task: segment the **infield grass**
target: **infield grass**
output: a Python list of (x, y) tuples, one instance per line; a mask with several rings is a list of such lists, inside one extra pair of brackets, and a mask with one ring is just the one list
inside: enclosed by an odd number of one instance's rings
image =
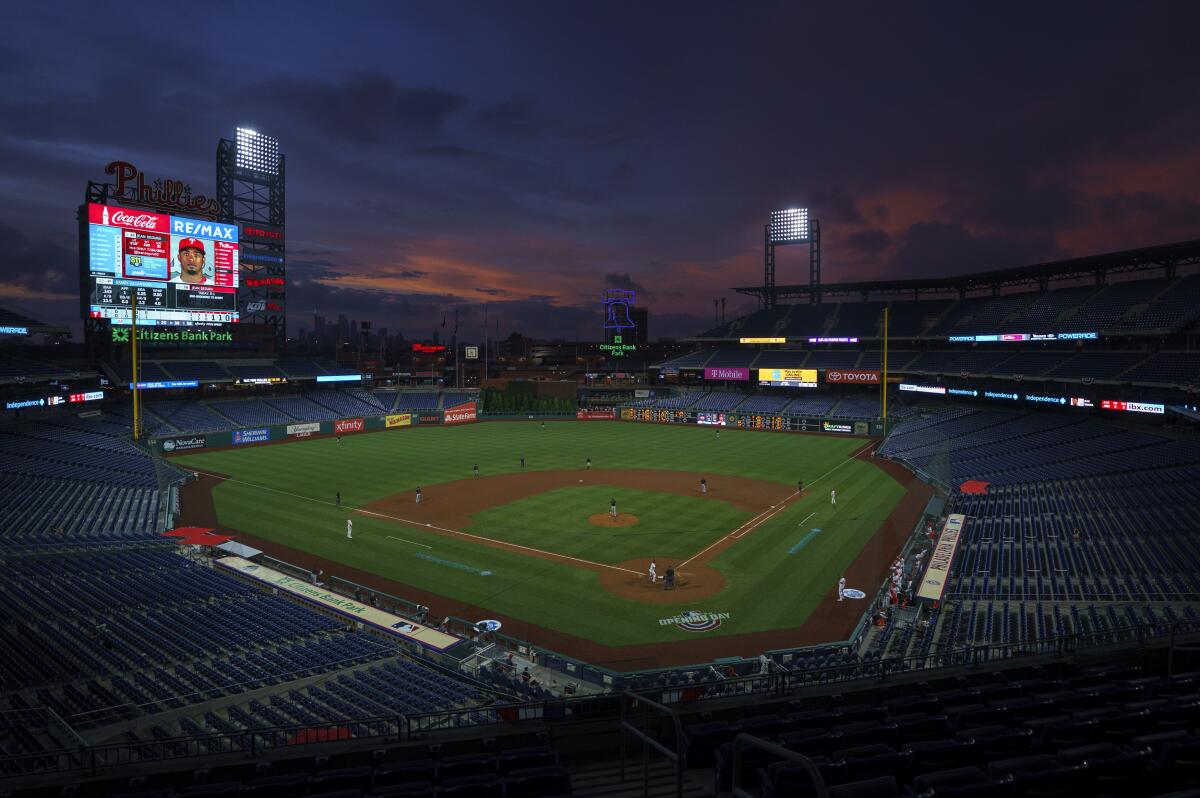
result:
[[(178, 465), (229, 476), (213, 493), (220, 524), (444, 596), (448, 600), (434, 612), (467, 616), (486, 610), (614, 646), (688, 639), (691, 634), (657, 621), (684, 609), (730, 612), (732, 617), (709, 635), (738, 634), (798, 626), (834, 587), (838, 576), (854, 559), (903, 495), (903, 488), (877, 467), (849, 457), (865, 443), (862, 439), (725, 430), (719, 440), (710, 428), (625, 423), (565, 422), (507, 422), (405, 429), (346, 437), (342, 446), (326, 438), (176, 457)], [(334, 492), (340, 490), (345, 506), (361, 506), (394, 494), (469, 477), (475, 463), (483, 476), (519, 470), (522, 455), (529, 470), (580, 468), (590, 456), (596, 469), (644, 468), (744, 476), (793, 486), (798, 478), (813, 489), (711, 560), (726, 578), (726, 589), (697, 606), (644, 603), (617, 597), (599, 586), (595, 571), (446, 536), (381, 517), (355, 515), (354, 541), (345, 540), (345, 510), (334, 507)], [(589, 485), (555, 490), (476, 513), (468, 532), (600, 562), (620, 562), (648, 554), (690, 556), (745, 521), (748, 514), (719, 501)], [(614, 492), (621, 510), (638, 514), (643, 523), (625, 530), (591, 527), (586, 516), (603, 510)], [(838, 489), (838, 506), (829, 505), (829, 489)], [(796, 546), (813, 529), (819, 529), (801, 549)]]

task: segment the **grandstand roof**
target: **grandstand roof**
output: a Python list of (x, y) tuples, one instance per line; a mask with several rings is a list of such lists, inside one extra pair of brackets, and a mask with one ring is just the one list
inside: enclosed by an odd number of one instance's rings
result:
[(909, 292), (922, 293), (958, 292), (963, 295), (986, 289), (990, 291), (1017, 285), (1037, 285), (1043, 288), (1048, 282), (1092, 277), (1102, 282), (1108, 274), (1162, 268), (1170, 276), (1174, 276), (1176, 267), (1200, 264), (1200, 238), (1188, 241), (1109, 253), (949, 277), (870, 281), (849, 283), (826, 283), (815, 287), (808, 285), (782, 285), (769, 289), (762, 286), (733, 287), (736, 292), (761, 297), (772, 292), (775, 298), (811, 297), (814, 291), (820, 296), (833, 295), (860, 294), (866, 297), (872, 294)]

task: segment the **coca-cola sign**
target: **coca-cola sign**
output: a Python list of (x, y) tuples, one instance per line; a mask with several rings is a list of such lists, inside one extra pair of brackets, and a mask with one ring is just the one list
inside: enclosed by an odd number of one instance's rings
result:
[(194, 214), (215, 217), (220, 215), (220, 204), (217, 199), (200, 194), (193, 194), (190, 185), (178, 180), (160, 178), (147, 185), (144, 173), (131, 163), (123, 161), (112, 161), (105, 168), (105, 173), (114, 177), (115, 185), (112, 198), (170, 211), (184, 210)]
[(875, 370), (827, 370), (825, 373), (825, 381), (828, 383), (842, 383), (873, 384), (878, 385), (880, 382), (880, 372)]
[(105, 225), (147, 232), (170, 233), (170, 215), (146, 211), (126, 209), (118, 206), (108, 206), (92, 203), (88, 207), (89, 224)]

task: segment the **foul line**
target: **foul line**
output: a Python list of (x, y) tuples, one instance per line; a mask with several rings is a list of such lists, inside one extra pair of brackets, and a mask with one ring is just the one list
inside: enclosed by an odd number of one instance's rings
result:
[[(553, 552), (455, 530), (431, 525), (427, 522), (421, 522), (368, 510), (346, 507), (347, 511), (391, 520), (424, 529), (432, 529), (446, 534), (459, 536), (480, 541), (495, 548), (506, 548), (517, 549), (535, 553), (550, 558), (569, 561), (641, 576), (642, 572)], [(329, 502), (290, 492), (272, 488), (214, 473), (191, 469), (195, 473), (204, 475), (273, 492), (318, 504), (336, 506), (334, 502)]]
[(429, 545), (389, 535), (387, 538), (393, 540), (399, 541), (426, 548), (427, 549), (432, 549), (433, 547)]
[[(800, 492), (793, 492), (777, 505), (773, 505), (726, 535), (721, 537), (681, 563), (680, 568), (698, 558), (720, 544), (729, 540), (738, 540), (761, 526), (788, 506), (788, 502), (794, 498), (800, 496)], [(872, 441), (854, 451), (843, 461), (815, 479), (809, 482), (810, 486), (816, 484), (856, 458), (863, 452), (876, 444)], [(815, 511), (805, 518), (805, 521), (813, 515)]]

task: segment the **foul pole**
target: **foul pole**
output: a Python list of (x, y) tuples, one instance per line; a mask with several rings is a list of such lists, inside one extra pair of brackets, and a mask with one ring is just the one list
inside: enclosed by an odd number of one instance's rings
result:
[(133, 424), (132, 435), (135, 442), (140, 440), (140, 403), (138, 359), (137, 332), (137, 309), (136, 290), (132, 290), (130, 294), (131, 300), (131, 325), (130, 330), (131, 352), (131, 372), (133, 388), (132, 394), (133, 398)]
[(887, 406), (888, 340), (889, 307), (885, 304), (883, 312), (883, 355), (881, 364), (882, 368), (881, 391), (881, 409), (882, 431), (885, 437), (887, 433)]

